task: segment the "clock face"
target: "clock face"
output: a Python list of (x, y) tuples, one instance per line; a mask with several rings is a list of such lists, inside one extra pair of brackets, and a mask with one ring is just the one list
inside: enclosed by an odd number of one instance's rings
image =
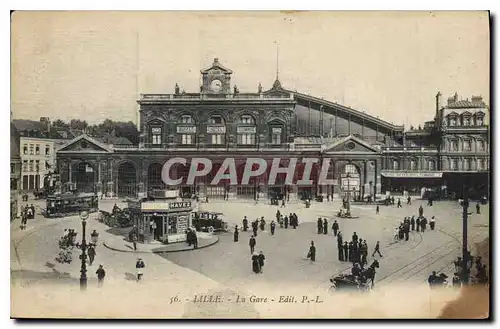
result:
[(221, 81), (216, 79), (211, 82), (211, 89), (214, 91), (220, 91), (222, 88), (222, 83)]

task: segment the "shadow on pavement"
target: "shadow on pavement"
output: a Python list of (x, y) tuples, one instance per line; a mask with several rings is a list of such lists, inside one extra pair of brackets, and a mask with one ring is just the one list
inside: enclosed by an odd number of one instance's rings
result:
[(125, 279), (129, 281), (136, 281), (137, 279), (136, 275), (133, 274), (128, 272), (123, 273), (125, 274)]

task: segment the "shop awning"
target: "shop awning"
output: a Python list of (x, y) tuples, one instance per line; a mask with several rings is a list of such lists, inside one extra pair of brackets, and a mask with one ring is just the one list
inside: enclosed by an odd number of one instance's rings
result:
[(381, 175), (388, 178), (442, 178), (443, 172), (382, 172)]

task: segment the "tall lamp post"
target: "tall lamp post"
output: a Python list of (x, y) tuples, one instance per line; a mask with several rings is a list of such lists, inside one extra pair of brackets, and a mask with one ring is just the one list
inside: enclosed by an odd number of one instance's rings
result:
[(87, 287), (87, 275), (86, 262), (87, 256), (86, 251), (89, 246), (96, 246), (98, 239), (98, 234), (95, 230), (91, 235), (91, 243), (87, 244), (86, 239), (86, 221), (90, 214), (86, 211), (82, 211), (79, 215), (82, 221), (82, 240), (81, 244), (75, 245), (82, 250), (82, 254), (80, 256), (81, 261), (80, 278), (80, 287), (81, 291), (85, 291)]

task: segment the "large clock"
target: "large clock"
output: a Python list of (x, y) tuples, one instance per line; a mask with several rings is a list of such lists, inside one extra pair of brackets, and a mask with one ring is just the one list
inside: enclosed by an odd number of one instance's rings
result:
[(219, 80), (216, 79), (212, 81), (210, 87), (211, 85), (211, 90), (217, 92), (221, 90), (222, 88), (222, 82)]

